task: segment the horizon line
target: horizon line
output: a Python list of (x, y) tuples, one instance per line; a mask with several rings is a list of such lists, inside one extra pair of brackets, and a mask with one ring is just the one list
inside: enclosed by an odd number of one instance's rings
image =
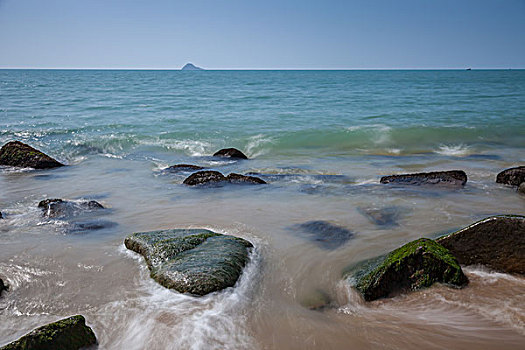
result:
[[(524, 70), (525, 67), (472, 67), (464, 66), (466, 67), (450, 67), (444, 68), (444, 67), (392, 68), (202, 68), (194, 71), (360, 71), (373, 70), (377, 71), (394, 70)], [(0, 70), (128, 70), (161, 71), (182, 71), (182, 68), (164, 67), (150, 67), (146, 68), (136, 67), (0, 67)]]

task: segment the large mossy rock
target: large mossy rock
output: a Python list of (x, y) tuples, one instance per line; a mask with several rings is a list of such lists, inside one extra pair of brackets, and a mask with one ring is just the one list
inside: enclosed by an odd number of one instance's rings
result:
[(431, 239), (422, 238), (411, 242), (393, 251), (386, 255), (359, 265), (346, 274), (351, 283), (363, 296), (366, 301), (370, 301), (428, 287), (437, 282), (444, 283), (458, 287), (466, 285), (468, 281), (455, 257), (445, 248)]
[(38, 150), (28, 145), (18, 141), (12, 141), (4, 145), (0, 150), (0, 165), (28, 168), (41, 169), (46, 169), (64, 166), (65, 165), (59, 162)]
[(435, 185), (456, 187), (464, 186), (467, 181), (467, 176), (465, 172), (461, 170), (453, 170), (449, 171), (445, 171), (421, 173), (407, 174), (384, 176), (380, 179), (380, 183), (385, 184), (414, 185)]
[(224, 157), (242, 159), (248, 159), (248, 157), (243, 153), (239, 150), (235, 148), (225, 148), (227, 149), (222, 149), (213, 154), (213, 156), (218, 157)]
[(496, 178), (496, 182), (499, 183), (515, 186), (519, 186), (523, 182), (525, 182), (525, 166), (520, 166), (518, 167), (510, 168), (503, 171), (498, 174)]
[(475, 223), (467, 227), (437, 239), (438, 242), (449, 250), (458, 260), (461, 265), (485, 265), (496, 270), (509, 273), (525, 274), (525, 216), (508, 215), (490, 217)]
[(95, 345), (97, 341), (92, 329), (85, 324), (85, 318), (81, 315), (76, 315), (38, 328), (25, 335), (19, 339), (1, 348), (0, 350), (58, 350), (76, 350), (90, 346)]
[(219, 234), (208, 230), (200, 229), (173, 229), (148, 232), (135, 233), (125, 238), (125, 246), (129, 249), (143, 255), (150, 270), (150, 274), (153, 279), (166, 288), (174, 289), (182, 293), (188, 293), (200, 296), (234, 286), (241, 274), (244, 267), (248, 263), (250, 249), (254, 246), (244, 239), (232, 236)]

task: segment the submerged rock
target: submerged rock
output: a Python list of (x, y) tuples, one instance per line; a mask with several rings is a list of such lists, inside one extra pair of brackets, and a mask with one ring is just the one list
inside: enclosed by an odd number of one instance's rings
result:
[(195, 173), (194, 173), (184, 180), (183, 184), (191, 186), (210, 184), (215, 184), (227, 181), (225, 176), (219, 172), (215, 171), (200, 171)]
[(225, 148), (227, 149), (222, 149), (213, 154), (213, 156), (218, 157), (225, 157), (243, 159), (248, 159), (248, 157), (243, 153), (239, 150), (234, 148)]
[(61, 199), (47, 199), (39, 202), (38, 207), (42, 209), (44, 216), (52, 218), (60, 217), (73, 216), (78, 215), (86, 211), (90, 211), (104, 208), (101, 204), (93, 200), (89, 201), (77, 202), (65, 201)]
[(106, 229), (111, 228), (117, 226), (117, 223), (111, 221), (103, 220), (91, 220), (87, 221), (80, 221), (72, 222), (67, 228), (67, 233), (83, 233), (87, 231), (92, 231)]
[(465, 172), (461, 170), (453, 170), (451, 171), (430, 172), (424, 173), (404, 174), (398, 175), (384, 176), (380, 179), (380, 183), (385, 184), (394, 183), (392, 184), (409, 185), (440, 185), (457, 187), (465, 185), (467, 181), (467, 176)]
[(205, 168), (200, 166), (188, 164), (176, 164), (165, 169), (166, 171), (175, 172), (182, 172), (197, 171), (205, 169)]
[[(525, 182), (522, 182), (518, 188), (518, 192), (521, 194), (525, 194)], [(1, 212), (0, 214), (0, 219), (1, 217)]]
[(398, 226), (398, 220), (401, 214), (401, 209), (398, 207), (392, 206), (394, 207), (374, 208), (357, 208), (359, 212), (365, 216), (368, 220), (376, 225), (383, 227), (391, 227)]
[(45, 169), (64, 166), (65, 165), (59, 162), (38, 150), (28, 145), (18, 141), (12, 141), (4, 145), (0, 150), (0, 165), (26, 168)]
[(181, 293), (188, 293), (200, 296), (234, 286), (248, 261), (250, 248), (254, 246), (244, 239), (232, 236), (219, 234), (208, 230), (200, 229), (174, 229), (131, 234), (125, 240), (125, 247), (144, 256), (152, 278), (164, 287), (176, 290)]
[(478, 264), (485, 265), (496, 270), (509, 273), (525, 274), (525, 216), (511, 215), (503, 215), (486, 218), (458, 231), (446, 235), (437, 239), (437, 242), (449, 250), (457, 259), (462, 265), (471, 265)]
[(265, 181), (257, 177), (238, 174), (236, 173), (230, 173), (226, 178), (230, 183), (243, 184), (267, 184)]
[(468, 281), (455, 257), (445, 248), (431, 239), (422, 238), (411, 242), (391, 252), (387, 255), (367, 262), (354, 268), (354, 271), (347, 274), (352, 284), (362, 295), (366, 302), (395, 295), (401, 293), (428, 287), (437, 282), (449, 284), (458, 287), (466, 285)]
[(25, 335), (19, 339), (11, 343), (4, 346), (0, 350), (29, 350), (33, 349), (44, 350), (53, 350), (57, 349), (64, 350), (76, 350), (90, 346), (95, 345), (97, 342), (95, 335), (91, 328), (85, 324), (85, 318), (81, 315), (76, 315), (38, 328)]
[(293, 226), (292, 228), (298, 231), (312, 241), (322, 248), (332, 250), (340, 247), (353, 237), (353, 232), (343, 227), (321, 220), (311, 221)]
[(210, 185), (224, 183), (226, 182), (234, 184), (266, 184), (266, 182), (260, 178), (233, 173), (229, 174), (226, 178), (222, 173), (215, 171), (201, 171), (194, 173), (184, 180), (183, 184), (191, 186), (204, 185)]
[(324, 291), (320, 289), (315, 289), (300, 299), (300, 304), (304, 307), (316, 311), (321, 311), (325, 309), (329, 308), (333, 306), (333, 301), (331, 297)]
[(6, 284), (4, 284), (4, 282), (0, 277), (0, 297), (3, 291), (7, 291), (8, 289)]
[(503, 171), (498, 174), (496, 178), (496, 182), (509, 185), (518, 186), (525, 181), (525, 166), (520, 166), (518, 167), (510, 168)]

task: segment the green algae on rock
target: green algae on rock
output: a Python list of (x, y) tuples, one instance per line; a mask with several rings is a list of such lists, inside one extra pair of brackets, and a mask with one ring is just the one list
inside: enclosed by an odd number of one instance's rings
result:
[(187, 293), (201, 296), (230, 287), (235, 285), (249, 259), (249, 252), (253, 245), (244, 239), (228, 235), (224, 235), (202, 229), (172, 229), (158, 231), (134, 233), (126, 238), (124, 243), (127, 248), (143, 255), (150, 270), (150, 274), (153, 279), (166, 288), (173, 289), (181, 293)]
[(478, 264), (485, 265), (496, 270), (509, 273), (525, 274), (525, 216), (515, 215), (501, 215), (486, 218), (458, 231), (446, 235), (437, 239), (437, 242), (449, 250), (457, 259), (462, 265), (473, 265)]
[(11, 343), (4, 346), (0, 350), (30, 350), (34, 349), (43, 350), (54, 350), (58, 349), (65, 350), (75, 350), (87, 347), (97, 343), (95, 335), (90, 327), (85, 324), (85, 318), (81, 315), (77, 315), (54, 322), (38, 328), (25, 335), (19, 339)]
[(64, 165), (40, 151), (30, 146), (19, 141), (13, 141), (5, 144), (0, 150), (0, 165), (26, 168), (45, 169), (64, 166)]
[(465, 286), (469, 282), (454, 256), (445, 248), (431, 239), (422, 238), (406, 244), (384, 256), (370, 260), (357, 266), (346, 274), (353, 285), (363, 296), (366, 301), (370, 301), (395, 295), (404, 292), (428, 287), (437, 282), (444, 283), (458, 287)]

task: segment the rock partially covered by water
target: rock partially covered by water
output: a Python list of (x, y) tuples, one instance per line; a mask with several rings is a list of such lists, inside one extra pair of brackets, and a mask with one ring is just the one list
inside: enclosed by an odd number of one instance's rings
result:
[(496, 182), (509, 185), (518, 186), (525, 181), (525, 166), (520, 166), (518, 167), (510, 168), (503, 171), (498, 174), (496, 178)]
[(454, 170), (450, 171), (446, 171), (422, 173), (407, 174), (384, 176), (380, 179), (380, 183), (385, 184), (394, 183), (392, 184), (407, 185), (438, 185), (456, 187), (463, 186), (467, 181), (467, 176), (465, 172), (461, 170)]
[(235, 173), (230, 173), (226, 178), (230, 183), (241, 184), (266, 184), (266, 182), (258, 177), (243, 175)]
[[(525, 195), (525, 182), (522, 182), (518, 188), (518, 193), (523, 194)], [(0, 214), (0, 219), (1, 217), (1, 212)]]
[(191, 186), (204, 185), (215, 185), (226, 182), (234, 184), (266, 184), (266, 182), (260, 178), (233, 173), (230, 174), (226, 177), (221, 173), (217, 171), (200, 171), (195, 173), (194, 173), (184, 180), (183, 184)]
[(343, 227), (321, 220), (311, 221), (293, 226), (292, 228), (315, 243), (322, 248), (332, 250), (340, 247), (353, 237), (353, 232)]
[(208, 230), (198, 229), (174, 229), (131, 234), (125, 240), (125, 247), (144, 256), (152, 278), (164, 287), (176, 290), (181, 293), (188, 293), (200, 296), (234, 286), (248, 261), (250, 248), (254, 246), (244, 239), (232, 236), (219, 234)]
[(300, 300), (300, 303), (302, 306), (311, 310), (320, 311), (324, 310), (333, 306), (334, 302), (330, 296), (324, 291), (320, 289), (316, 289), (305, 294)]
[(205, 168), (200, 166), (189, 164), (176, 164), (165, 169), (166, 171), (175, 172), (182, 172), (197, 171), (205, 169)]
[(75, 202), (67, 201), (60, 199), (47, 199), (39, 202), (38, 207), (42, 209), (44, 216), (52, 218), (61, 217), (65, 217), (78, 215), (86, 211), (90, 211), (100, 209), (105, 209), (102, 205), (96, 201), (87, 201)]
[(225, 157), (243, 159), (248, 159), (248, 157), (243, 153), (239, 150), (235, 148), (225, 148), (227, 149), (222, 149), (213, 154), (213, 156), (218, 157)]
[(479, 264), (488, 266), (496, 270), (509, 273), (525, 274), (525, 216), (502, 215), (490, 217), (475, 223), (454, 233), (448, 234), (436, 240), (449, 250), (457, 259), (462, 265), (470, 265)]
[(58, 349), (65, 350), (76, 350), (95, 345), (97, 342), (95, 335), (91, 328), (85, 324), (85, 318), (81, 315), (76, 315), (38, 328), (25, 335), (19, 339), (1, 348), (1, 350), (31, 350), (35, 349), (42, 350), (54, 350)]
[(6, 284), (4, 284), (4, 282), (0, 277), (0, 295), (1, 295), (3, 291), (7, 291), (8, 289)]
[(349, 273), (351, 283), (363, 296), (366, 301), (370, 301), (428, 287), (437, 282), (449, 284), (458, 287), (466, 285), (468, 281), (455, 257), (444, 247), (430, 239), (422, 238), (411, 242), (391, 252), (387, 255), (367, 262), (354, 268), (354, 271)]
[(59, 162), (38, 150), (28, 145), (18, 141), (12, 141), (4, 145), (0, 150), (0, 165), (26, 168), (45, 169), (64, 166), (65, 165)]
[(3, 215), (1, 211), (0, 214), (0, 219), (3, 219)]
[(385, 228), (399, 226), (397, 221), (403, 211), (403, 208), (392, 206), (391, 207), (377, 208), (357, 208), (359, 212), (365, 216), (371, 222), (378, 226)]

